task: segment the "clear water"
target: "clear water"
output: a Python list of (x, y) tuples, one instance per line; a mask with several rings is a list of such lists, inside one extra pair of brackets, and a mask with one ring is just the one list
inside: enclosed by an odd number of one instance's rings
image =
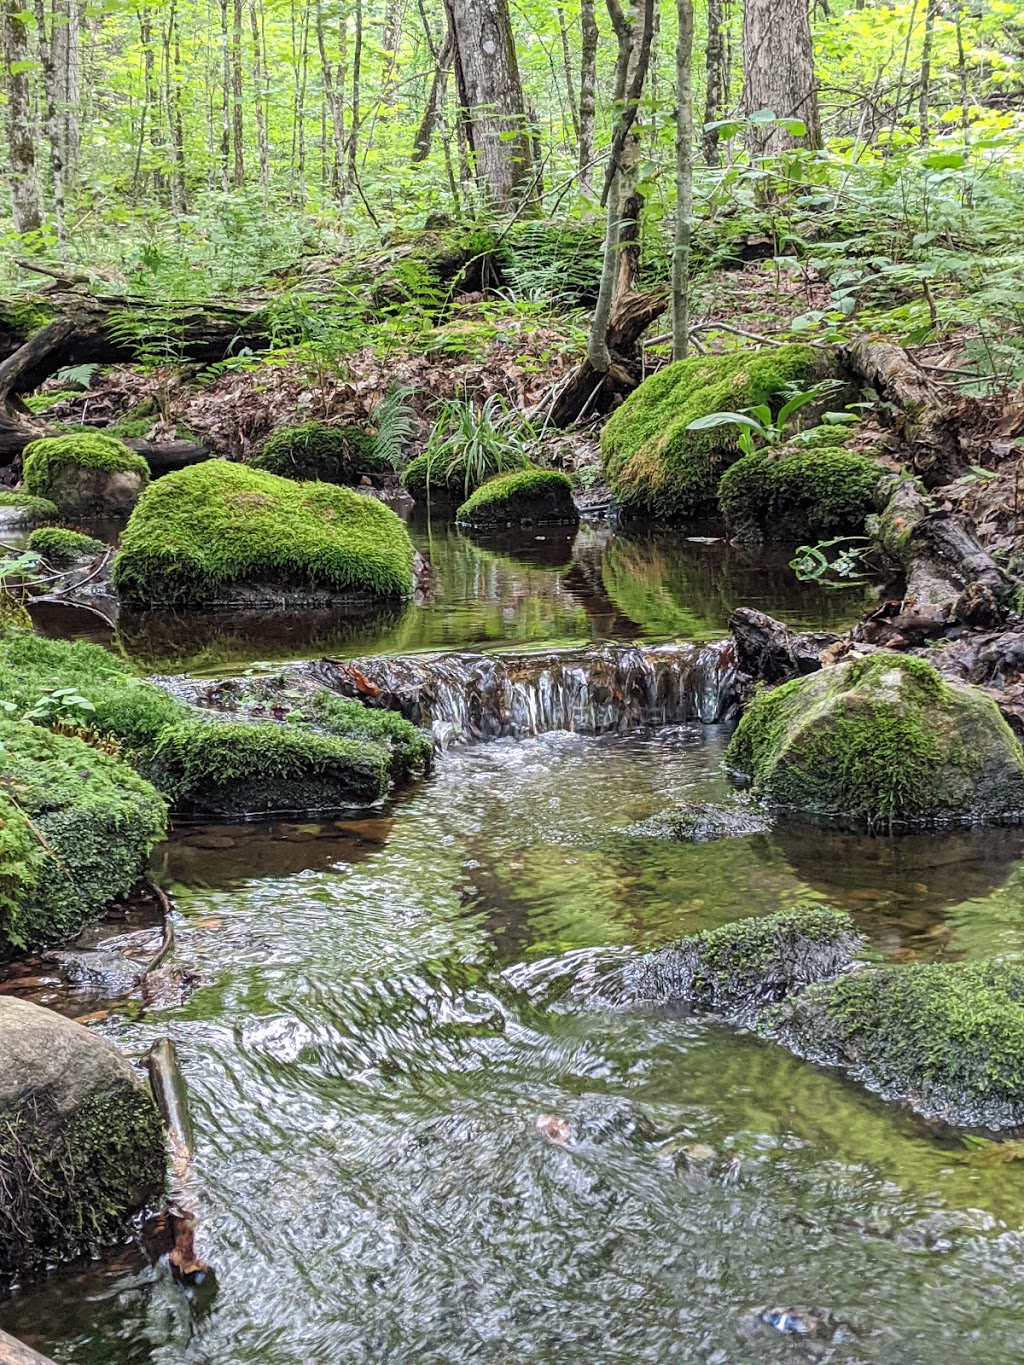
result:
[[(1000, 1363), (1021, 1358), (1024, 1164), (998, 1161), (847, 1082), (714, 1021), (568, 1005), (551, 982), (609, 948), (656, 946), (682, 933), (808, 901), (835, 903), (853, 914), (879, 959), (949, 959), (1024, 951), (1024, 831), (957, 832), (892, 840), (796, 829), (702, 846), (632, 840), (620, 829), (680, 798), (723, 797), (721, 729), (696, 725), (598, 738), (557, 734), (448, 750), (433, 777), (371, 817), (336, 822), (178, 828), (153, 869), (180, 908), (175, 964), (201, 981), (184, 1004), (116, 1013), (100, 1027), (135, 1054), (166, 1033), (177, 1043), (199, 1138), (192, 1180), (201, 1249), (218, 1278), (190, 1298), (131, 1244), (95, 1263), (64, 1268), (0, 1303), (0, 1325), (65, 1365), (336, 1365), (472, 1362), (490, 1365), (746, 1365), (755, 1362)], [(860, 614), (859, 595), (829, 596), (723, 546), (583, 530), (573, 548), (483, 549), (446, 530), (429, 539), (441, 586), (435, 601), (384, 627), (297, 623), (283, 635), (175, 622), (118, 642), (144, 664), (217, 670), (288, 654), (719, 635), (732, 606), (747, 601), (803, 626), (841, 625)]]
[(219, 1290), (190, 1304), (165, 1273), (130, 1255), (58, 1273), (0, 1306), (0, 1324), (64, 1363), (331, 1365), (352, 1362), (872, 1362), (1004, 1362), (1019, 1358), (1024, 1165), (986, 1163), (958, 1139), (768, 1045), (705, 1020), (568, 1007), (548, 985), (553, 969), (612, 945), (657, 945), (676, 934), (805, 900), (826, 900), (851, 910), (881, 958), (946, 958), (1024, 950), (1024, 832), (959, 833), (897, 841), (791, 831), (704, 846), (638, 842), (616, 831), (678, 796), (720, 797), (722, 732), (698, 727), (591, 739), (559, 734), (448, 751), (435, 777), (373, 818), (327, 824), (180, 828), (155, 865), (181, 909), (177, 955), (204, 983), (185, 1005), (105, 1026), (130, 1050), (168, 1033), (178, 1044), (200, 1139), (194, 1178), (202, 1250), (216, 1268)]

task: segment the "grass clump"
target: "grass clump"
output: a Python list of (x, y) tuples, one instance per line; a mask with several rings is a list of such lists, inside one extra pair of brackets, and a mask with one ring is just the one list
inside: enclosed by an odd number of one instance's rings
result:
[(6, 511), (19, 514), (17, 520), (40, 522), (56, 519), (59, 514), (56, 504), (48, 499), (29, 495), (21, 492), (4, 491), (0, 491), (0, 513)]
[(493, 477), (475, 490), (457, 510), (457, 521), (470, 525), (481, 526), (519, 522), (557, 523), (578, 522), (579, 516), (573, 501), (571, 480), (564, 473), (536, 468), (529, 468)]
[(716, 510), (716, 493), (722, 472), (737, 457), (737, 430), (729, 426), (690, 432), (690, 423), (721, 411), (735, 411), (779, 400), (789, 384), (809, 384), (821, 379), (821, 354), (804, 345), (791, 345), (697, 357), (670, 364), (639, 386), (610, 418), (601, 436), (603, 471), (616, 498), (628, 513), (675, 521), (711, 514)]
[(436, 424), (423, 453), (407, 465), (402, 477), (403, 488), (418, 502), (438, 501), (443, 504), (467, 500), (478, 487), (497, 475), (531, 467), (525, 444), (534, 436), (533, 430), (521, 415), (509, 409), (500, 395), (492, 395), (478, 406), (468, 399), (448, 399), (438, 406)]
[(166, 804), (156, 790), (123, 762), (79, 740), (25, 722), (0, 719), (0, 819), (0, 955), (8, 955), (12, 949), (33, 949), (71, 937), (114, 898), (131, 890), (143, 872), (148, 854), (166, 832)]
[(753, 793), (775, 807), (887, 826), (923, 822), (1016, 820), (1024, 809), (1024, 754), (993, 701), (977, 689), (946, 683), (925, 659), (881, 651), (758, 693), (740, 722), (727, 751), (727, 762), (751, 782)]
[(93, 537), (65, 528), (49, 527), (34, 530), (28, 539), (27, 548), (52, 563), (59, 566), (87, 556), (96, 556), (108, 548), (105, 543)]
[(723, 473), (718, 490), (719, 508), (732, 529), (740, 534), (787, 541), (860, 532), (868, 515), (878, 510), (878, 486), (884, 471), (872, 459), (835, 446), (799, 445), (779, 453), (763, 449), (740, 459)]
[(362, 473), (378, 469), (381, 464), (376, 454), (374, 437), (356, 427), (331, 427), (319, 421), (311, 421), (280, 428), (268, 438), (250, 462), (251, 467), (299, 481), (321, 481), (334, 484), (348, 484), (356, 481)]
[(413, 592), (412, 546), (403, 523), (377, 500), (326, 483), (296, 483), (261, 470), (220, 461), (212, 461), (171, 473), (148, 488), (126, 527), (113, 571), (113, 586), (124, 603), (140, 607), (202, 607), (287, 598), (402, 598)]
[(132, 475), (144, 485), (149, 479), (149, 469), (145, 460), (118, 439), (97, 433), (84, 432), (40, 439), (29, 444), (23, 454), (23, 481), (25, 492), (32, 496), (47, 499), (61, 508), (67, 507), (78, 512), (104, 510), (103, 482), (95, 476)]

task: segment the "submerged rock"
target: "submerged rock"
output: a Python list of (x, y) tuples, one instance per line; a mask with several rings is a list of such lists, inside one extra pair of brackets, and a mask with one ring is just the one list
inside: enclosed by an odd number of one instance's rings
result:
[(55, 520), (59, 514), (55, 503), (45, 498), (31, 496), (25, 493), (6, 490), (0, 490), (0, 530), (21, 529), (30, 526), (36, 526)]
[(165, 1164), (164, 1130), (149, 1090), (116, 1048), (73, 1021), (26, 1002), (0, 996), (0, 1178), (5, 1196), (0, 1201), (0, 1278), (40, 1269), (52, 1261), (95, 1252), (122, 1230), (126, 1219), (162, 1186)]
[(481, 485), (458, 509), (456, 516), (457, 522), (473, 527), (490, 527), (515, 523), (553, 524), (579, 522), (579, 514), (573, 501), (571, 480), (559, 471), (531, 468), (500, 475)]
[(697, 843), (767, 833), (772, 827), (771, 817), (764, 811), (751, 804), (737, 802), (727, 805), (696, 803), (671, 807), (626, 827), (622, 832), (631, 837), (668, 840)]
[(150, 478), (149, 467), (143, 458), (118, 439), (97, 433), (84, 432), (40, 439), (29, 444), (23, 454), (23, 480), (26, 494), (52, 501), (62, 514), (73, 516), (114, 516), (126, 514), (134, 508)]
[(773, 806), (815, 816), (839, 817), (888, 826), (935, 822), (1014, 822), (1024, 817), (1024, 754), (993, 701), (977, 689), (944, 681), (931, 665), (921, 658), (880, 651), (758, 693), (743, 717), (727, 751), (727, 762), (750, 782), (754, 794)]
[(228, 605), (313, 605), (352, 601), (399, 599), (413, 595), (413, 549), (406, 528), (396, 515), (377, 500), (328, 483), (298, 483), (258, 469), (215, 460), (167, 474), (148, 489), (125, 529), (111, 579), (119, 599), (128, 606), (207, 608)]

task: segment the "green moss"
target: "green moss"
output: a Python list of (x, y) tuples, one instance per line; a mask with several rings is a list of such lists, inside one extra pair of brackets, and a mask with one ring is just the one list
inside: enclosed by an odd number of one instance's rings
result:
[(727, 469), (719, 482), (718, 497), (720, 509), (732, 529), (743, 534), (759, 534), (782, 541), (815, 540), (831, 535), (862, 532), (866, 517), (879, 508), (878, 487), (884, 471), (872, 460), (839, 447), (808, 447), (801, 445), (780, 453), (764, 450), (744, 457)]
[(695, 432), (687, 430), (693, 420), (724, 410), (738, 411), (757, 404), (777, 404), (788, 383), (809, 384), (822, 377), (822, 355), (806, 345), (789, 345), (694, 358), (671, 364), (643, 383), (608, 420), (601, 437), (603, 469), (616, 499), (631, 514), (681, 520), (715, 512), (718, 479), (738, 453), (735, 430), (727, 427)]
[(144, 484), (149, 481), (149, 469), (144, 459), (115, 438), (96, 433), (83, 433), (46, 438), (30, 443), (23, 453), (23, 484), (27, 494), (49, 500), (59, 507), (70, 506), (76, 511), (104, 511), (102, 495), (97, 491), (81, 486), (83, 471), (93, 471), (103, 475), (130, 474), (137, 476)]
[(434, 749), (430, 736), (395, 712), (365, 707), (360, 703), (324, 690), (314, 694), (301, 709), (315, 723), (333, 734), (360, 737), (385, 746), (392, 754), (391, 769), (392, 779), (402, 781), (415, 771), (429, 769), (433, 760)]
[(283, 427), (273, 433), (250, 462), (251, 467), (295, 480), (345, 484), (355, 482), (360, 474), (379, 467), (373, 436), (354, 427), (330, 427), (316, 420), (296, 425)]
[(378, 501), (329, 484), (292, 482), (264, 471), (216, 460), (171, 473), (153, 484), (142, 497), (125, 530), (113, 572), (113, 584), (120, 598), (129, 605), (210, 607), (219, 604), (280, 598), (289, 594), (311, 597), (397, 598), (409, 595), (413, 589), (412, 546), (403, 523)]
[(811, 988), (803, 997), (779, 1007), (766, 1021), (765, 1029), (798, 1053), (819, 1062), (855, 1067), (859, 1077), (891, 1098), (907, 1100), (918, 1109), (959, 1124), (1018, 1127), (1024, 1120), (1024, 964), (994, 961), (911, 965), (866, 969)]
[(105, 543), (93, 537), (64, 528), (51, 527), (38, 529), (32, 532), (27, 543), (28, 549), (39, 554), (45, 559), (59, 566), (86, 556), (94, 556), (103, 552), (108, 548)]
[(418, 502), (436, 501), (440, 503), (463, 501), (485, 482), (499, 474), (528, 467), (530, 461), (524, 452), (519, 458), (507, 453), (502, 455), (503, 467), (499, 470), (491, 464), (481, 469), (467, 458), (449, 455), (433, 456), (425, 453), (410, 461), (403, 472), (401, 482), (407, 493)]
[(40, 522), (54, 519), (59, 515), (57, 506), (50, 500), (21, 493), (0, 491), (0, 511), (6, 510), (17, 511), (24, 514), (23, 520)]
[(122, 1230), (126, 1218), (163, 1185), (165, 1174), (165, 1139), (162, 1121), (147, 1089), (126, 1086), (98, 1094), (66, 1115), (44, 1095), (7, 1117), (0, 1140), (0, 1182), (6, 1194), (0, 1210), (0, 1277), (41, 1270), (56, 1261), (97, 1253)]
[(30, 411), (36, 414), (45, 412), (62, 402), (82, 397), (80, 391), (74, 390), (63, 390), (61, 391), (47, 391), (24, 397), (22, 400)]
[(13, 947), (34, 948), (71, 937), (114, 898), (131, 890), (142, 873), (149, 853), (166, 832), (166, 805), (155, 790), (124, 763), (80, 741), (27, 723), (4, 718), (0, 723), (0, 749), (4, 759), (0, 782), (0, 817), (4, 821), (0, 843), (0, 955)]
[(577, 522), (579, 518), (573, 501), (571, 480), (564, 473), (536, 468), (530, 468), (496, 476), (480, 486), (457, 510), (457, 520), (471, 525), (489, 525), (519, 521), (548, 522)]
[(882, 651), (758, 693), (744, 715), (727, 751), (726, 761), (750, 780), (754, 794), (775, 806), (817, 815), (838, 816), (887, 825), (921, 821), (1016, 819), (1024, 808), (1024, 756), (993, 701), (976, 689), (947, 684), (926, 660)]

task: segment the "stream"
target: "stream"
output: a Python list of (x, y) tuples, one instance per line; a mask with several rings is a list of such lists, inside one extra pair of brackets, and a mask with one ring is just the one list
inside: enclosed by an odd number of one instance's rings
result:
[[(622, 828), (680, 799), (720, 801), (731, 790), (720, 768), (727, 728), (691, 721), (589, 736), (560, 730), (446, 747), (433, 776), (377, 810), (324, 821), (179, 826), (154, 858), (154, 874), (178, 905), (175, 963), (198, 982), (183, 1002), (115, 1008), (100, 1028), (134, 1055), (165, 1034), (177, 1043), (199, 1141), (194, 1180), (202, 1252), (216, 1268), (217, 1290), (190, 1297), (131, 1243), (92, 1264), (63, 1267), (0, 1304), (0, 1325), (64, 1365), (262, 1365), (477, 1362), (493, 1365), (738, 1365), (757, 1362), (1004, 1362), (1017, 1359), (1024, 1308), (1024, 1165), (893, 1107), (840, 1078), (715, 1021), (662, 1012), (611, 1013), (558, 990), (568, 964), (583, 968), (608, 948), (657, 946), (677, 935), (805, 902), (830, 903), (853, 914), (875, 957), (898, 962), (1024, 953), (1024, 830), (956, 831), (888, 839), (782, 825), (773, 832), (698, 846), (633, 837)], [(434, 599), (392, 621), (299, 621), (255, 635), (207, 621), (193, 634), (170, 621), (117, 630), (140, 668), (226, 674), (262, 660), (623, 642), (720, 639), (731, 607), (751, 604), (804, 628), (841, 628), (862, 614), (863, 591), (835, 594), (795, 583), (784, 564), (663, 533), (625, 537), (584, 527), (576, 544), (539, 541), (513, 556), (446, 531), (429, 536), (438, 585)], [(84, 997), (71, 1012), (87, 1013), (103, 1002)]]

